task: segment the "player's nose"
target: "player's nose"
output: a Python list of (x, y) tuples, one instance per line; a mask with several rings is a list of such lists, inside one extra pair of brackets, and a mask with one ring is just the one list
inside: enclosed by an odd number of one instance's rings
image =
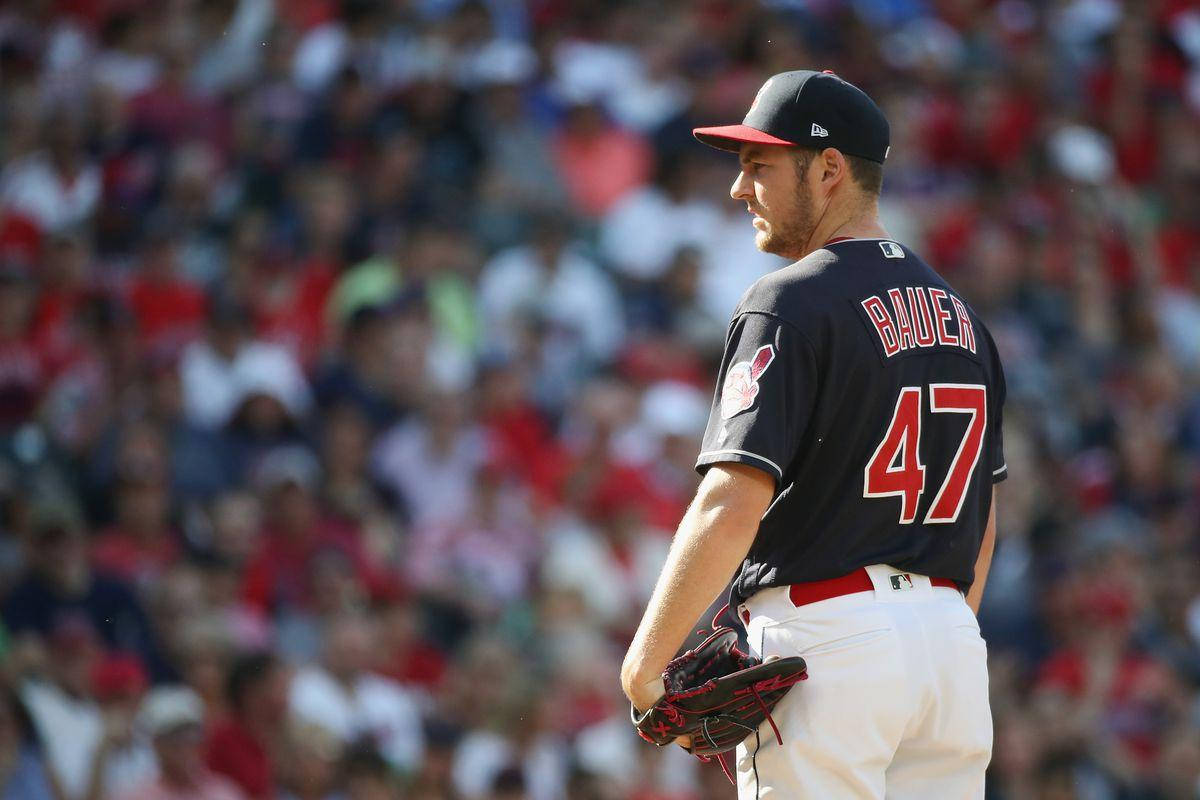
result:
[(730, 189), (730, 196), (736, 200), (744, 200), (748, 198), (753, 198), (752, 185), (745, 170), (739, 170), (738, 174)]

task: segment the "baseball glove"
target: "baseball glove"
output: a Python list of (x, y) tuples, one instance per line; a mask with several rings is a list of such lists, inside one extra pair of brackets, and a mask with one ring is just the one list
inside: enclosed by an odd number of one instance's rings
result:
[(631, 707), (632, 720), (642, 738), (661, 747), (684, 735), (691, 738), (690, 752), (706, 760), (733, 749), (766, 719), (782, 745), (782, 739), (770, 712), (794, 684), (807, 678), (805, 660), (798, 656), (769, 659), (763, 662), (738, 649), (736, 630), (726, 627), (716, 630), (700, 644), (670, 662), (662, 674), (666, 693), (653, 707), (643, 712)]

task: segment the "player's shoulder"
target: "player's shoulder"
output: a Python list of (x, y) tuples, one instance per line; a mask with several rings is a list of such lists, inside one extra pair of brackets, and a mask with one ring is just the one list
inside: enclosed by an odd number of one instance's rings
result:
[(799, 260), (760, 277), (743, 294), (736, 308), (735, 316), (747, 313), (769, 314), (798, 325), (811, 317), (812, 312), (822, 307), (823, 287), (833, 278), (833, 269), (841, 259), (839, 255), (828, 250), (818, 249)]

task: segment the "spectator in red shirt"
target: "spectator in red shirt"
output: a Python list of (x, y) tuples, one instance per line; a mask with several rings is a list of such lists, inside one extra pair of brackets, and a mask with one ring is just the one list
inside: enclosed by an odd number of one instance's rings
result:
[(303, 447), (287, 447), (270, 451), (259, 466), (257, 478), (265, 497), (264, 507), (268, 509), (268, 523), (259, 550), (247, 566), (243, 586), (243, 595), (247, 603), (265, 613), (313, 610), (315, 603), (315, 568), (331, 560), (344, 564), (359, 578), (366, 578), (368, 571), (353, 531), (326, 518), (315, 494), (320, 476), (320, 467), (311, 453)]
[(141, 253), (141, 269), (128, 288), (128, 301), (138, 322), (143, 345), (148, 348), (161, 351), (177, 352), (188, 342), (200, 335), (207, 312), (207, 301), (203, 291), (177, 274), (176, 244), (174, 234), (168, 229), (166, 220), (158, 220), (147, 234)]
[(127, 581), (143, 584), (157, 579), (180, 555), (179, 541), (169, 522), (170, 498), (164, 464), (126, 459), (127, 463), (119, 468), (116, 484), (116, 519), (113, 525), (100, 533), (93, 546), (92, 555), (93, 563), (103, 571)]
[(554, 156), (572, 202), (580, 213), (591, 218), (601, 217), (628, 191), (647, 182), (651, 175), (653, 158), (650, 148), (642, 138), (607, 121), (600, 106), (593, 102), (582, 102), (569, 108), (564, 128), (554, 142)]
[(284, 743), (290, 676), (283, 664), (271, 653), (259, 652), (242, 656), (233, 664), (228, 678), (227, 689), (231, 714), (212, 728), (205, 749), (205, 759), (210, 769), (229, 778), (240, 787), (251, 800), (275, 800), (278, 765), (274, 757)]

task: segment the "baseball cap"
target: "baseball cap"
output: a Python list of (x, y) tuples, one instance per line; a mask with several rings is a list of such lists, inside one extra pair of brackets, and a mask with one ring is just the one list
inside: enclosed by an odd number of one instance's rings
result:
[(202, 725), (204, 721), (204, 708), (202, 700), (194, 691), (183, 686), (164, 686), (152, 690), (143, 701), (139, 711), (138, 720), (141, 728), (152, 738), (172, 733), (186, 727), (193, 727)]
[(865, 92), (829, 71), (796, 70), (777, 74), (768, 79), (759, 90), (742, 124), (695, 128), (692, 134), (703, 143), (719, 149), (737, 152), (743, 142), (811, 147), (819, 150), (831, 146), (846, 154), (882, 163), (888, 154), (890, 131), (886, 116)]

